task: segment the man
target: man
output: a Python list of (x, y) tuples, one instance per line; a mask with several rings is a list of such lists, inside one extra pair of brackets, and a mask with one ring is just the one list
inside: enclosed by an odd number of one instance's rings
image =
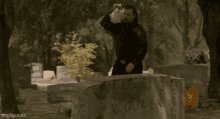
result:
[(102, 20), (100, 24), (101, 24), (102, 28), (103, 26), (108, 32), (109, 30), (114, 40), (114, 42), (116, 46), (116, 53), (117, 59), (115, 62), (113, 69), (112, 75), (133, 74), (141, 74), (143, 69), (143, 66), (142, 61), (144, 58), (147, 52), (147, 46), (146, 33), (142, 26), (138, 24), (137, 13), (135, 7), (132, 5), (128, 5), (124, 7), (123, 6), (124, 14), (121, 20), (121, 23), (112, 23), (109, 14), (113, 12), (112, 11), (107, 14)]

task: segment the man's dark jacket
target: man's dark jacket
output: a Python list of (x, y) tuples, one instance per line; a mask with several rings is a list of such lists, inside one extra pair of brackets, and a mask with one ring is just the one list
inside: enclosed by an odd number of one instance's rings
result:
[(126, 24), (127, 23), (119, 23), (115, 24), (110, 21), (110, 19), (109, 14), (113, 12), (113, 10), (112, 10), (103, 18), (100, 24), (101, 24), (102, 28), (103, 26), (108, 32), (109, 30), (114, 40), (114, 42), (116, 46), (116, 53), (117, 59), (121, 60), (125, 60), (126, 62), (130, 62), (135, 65), (139, 62), (142, 62), (147, 52), (147, 46), (146, 33), (144, 29), (141, 25), (138, 24), (137, 19), (134, 22)]

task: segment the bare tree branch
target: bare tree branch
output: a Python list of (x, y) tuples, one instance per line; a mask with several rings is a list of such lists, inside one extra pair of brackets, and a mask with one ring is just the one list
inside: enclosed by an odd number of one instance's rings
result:
[(192, 20), (191, 24), (188, 25), (188, 28), (190, 28), (194, 22), (195, 21), (199, 18), (200, 14), (198, 14), (196, 18), (195, 16), (195, 19)]
[(173, 22), (175, 26), (180, 33), (182, 36), (183, 34), (177, 25), (173, 18), (170, 19), (173, 21)]
[(204, 37), (199, 41), (197, 43), (198, 46), (205, 38)]

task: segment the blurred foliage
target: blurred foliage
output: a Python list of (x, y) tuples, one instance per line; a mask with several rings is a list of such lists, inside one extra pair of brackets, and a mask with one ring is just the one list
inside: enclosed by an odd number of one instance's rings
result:
[[(73, 33), (72, 40), (69, 40), (69, 38), (66, 38), (66, 44), (60, 44), (59, 42), (55, 43), (56, 47), (54, 48), (58, 51), (61, 52), (61, 58), (60, 56), (61, 61), (65, 64), (65, 67), (69, 69), (68, 75), (69, 73), (71, 76), (72, 77), (86, 78), (87, 79), (92, 77), (95, 74), (88, 66), (94, 63), (90, 60), (96, 58), (94, 54), (93, 56), (94, 50), (94, 48), (98, 47), (94, 44), (93, 43), (85, 44), (85, 46), (82, 46), (82, 44), (78, 43), (75, 41), (77, 34)], [(58, 39), (60, 38), (58, 35)], [(68, 36), (70, 36), (69, 34)]]

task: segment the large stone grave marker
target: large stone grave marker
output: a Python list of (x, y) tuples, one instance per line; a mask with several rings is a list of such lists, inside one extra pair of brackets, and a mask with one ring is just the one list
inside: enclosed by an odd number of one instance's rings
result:
[(56, 77), (57, 80), (61, 80), (63, 78), (73, 78), (75, 77), (71, 77), (68, 73), (69, 69), (64, 67), (65, 66), (57, 66), (56, 69), (57, 76)]
[(33, 74), (32, 72), (31, 76), (32, 74), (32, 78), (43, 78), (43, 67), (42, 63), (31, 63), (32, 67)]
[(195, 86), (198, 91), (199, 95), (202, 96), (201, 99), (207, 99), (208, 97), (208, 91), (207, 82), (208, 78), (207, 71), (208, 73), (208, 68), (207, 66), (197, 65), (189, 65), (182, 64), (178, 65), (174, 65), (160, 66), (154, 67), (154, 73), (167, 75), (177, 77), (183, 78), (185, 81), (187, 90), (189, 90), (190, 87), (191, 89), (191, 85)]
[(32, 67), (31, 80), (32, 84), (33, 83), (40, 81), (43, 81), (44, 80), (43, 77), (43, 64), (41, 63), (31, 63)]
[(76, 84), (61, 84), (48, 86), (48, 88), (53, 88), (57, 90), (61, 90), (73, 94), (71, 95), (67, 95), (61, 98), (72, 99), (71, 119), (98, 119), (96, 118), (105, 119), (185, 119), (185, 105), (184, 96), (185, 92), (184, 87), (185, 87), (183, 79), (163, 75), (147, 74), (135, 74), (133, 75), (117, 75), (109, 77), (108, 76), (102, 77), (98, 77)]

